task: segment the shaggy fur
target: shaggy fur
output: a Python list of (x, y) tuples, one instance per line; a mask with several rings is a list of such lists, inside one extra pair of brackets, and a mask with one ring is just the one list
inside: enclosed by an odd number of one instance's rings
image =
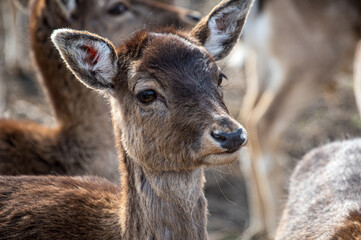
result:
[(41, 126), (34, 123), (21, 121), (0, 120), (0, 174), (5, 175), (34, 174), (55, 174), (78, 175), (91, 174), (105, 177), (114, 182), (119, 181), (118, 165), (111, 124), (109, 109), (104, 99), (97, 94), (76, 81), (74, 76), (66, 69), (59, 55), (50, 40), (50, 35), (55, 28), (70, 27), (77, 29), (87, 29), (101, 34), (118, 43), (122, 35), (127, 36), (135, 30), (143, 27), (145, 23), (173, 24), (177, 26), (187, 26), (195, 22), (188, 18), (192, 16), (193, 12), (152, 1), (119, 1), (127, 5), (128, 10), (123, 13), (109, 14), (110, 10), (115, 7), (114, 2), (106, 0), (73, 0), (69, 1), (53, 0), (36, 0), (31, 3), (30, 24), (30, 37), (34, 60), (40, 75), (41, 82), (49, 98), (57, 120), (57, 126), (53, 128)]
[(276, 235), (276, 240), (297, 239), (357, 239), (361, 238), (361, 174), (359, 166), (361, 165), (361, 139), (357, 139), (332, 143), (316, 149), (307, 154), (298, 164), (291, 178), (289, 190), (289, 197), (280, 222)]
[[(82, 83), (101, 92), (110, 99), (115, 137), (118, 151), (121, 174), (121, 188), (102, 179), (85, 177), (0, 177), (0, 236), (4, 236), (8, 239), (182, 239), (207, 239), (206, 224), (207, 205), (203, 190), (204, 180), (203, 166), (223, 164), (235, 161), (240, 155), (241, 147), (246, 144), (246, 131), (228, 114), (222, 98), (222, 90), (218, 83), (220, 73), (214, 59), (200, 43), (198, 37), (171, 30), (152, 32), (141, 31), (115, 51), (113, 45), (107, 40), (90, 33), (66, 29), (61, 29), (53, 32), (52, 39), (69, 67)], [(231, 151), (222, 145), (221, 140), (213, 137), (211, 132), (237, 133), (241, 140), (237, 148)], [(139, 99), (139, 93), (150, 90), (156, 93), (156, 98), (147, 103)], [(107, 73), (112, 84), (104, 85), (97, 75), (102, 73), (112, 65), (115, 71)], [(220, 5), (227, 11), (227, 3), (231, 6), (235, 1), (223, 1)], [(209, 28), (208, 21), (202, 21), (196, 28)], [(239, 4), (251, 1), (238, 0)], [(234, 31), (235, 35), (239, 36), (240, 32)], [(221, 31), (214, 34), (225, 34)], [(76, 52), (73, 46), (78, 46)]]

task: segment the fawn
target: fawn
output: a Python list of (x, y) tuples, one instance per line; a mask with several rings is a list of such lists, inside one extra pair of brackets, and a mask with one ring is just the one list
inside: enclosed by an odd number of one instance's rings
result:
[(117, 44), (122, 36), (123, 37), (142, 27), (145, 23), (166, 25), (171, 24), (177, 27), (185, 27), (196, 22), (197, 13), (192, 11), (164, 4), (159, 2), (146, 0), (133, 1), (85, 0), (51, 1), (37, 0), (32, 2), (29, 25), (31, 46), (34, 62), (38, 69), (41, 82), (53, 108), (57, 122), (55, 127), (44, 126), (28, 121), (0, 120), (0, 174), (5, 175), (12, 175), (31, 174), (35, 175), (54, 174), (79, 175), (89, 174), (102, 176), (112, 181), (119, 181), (119, 174), (116, 150), (112, 136), (112, 129), (108, 106), (102, 97), (73, 79), (75, 78), (65, 67), (59, 54), (53, 46), (49, 36), (55, 28), (69, 27), (94, 31), (108, 37)]
[(51, 37), (68, 67), (83, 84), (100, 92), (109, 99), (121, 173), (121, 186), (117, 186), (104, 179), (95, 177), (29, 176), (5, 176), (0, 178), (0, 238), (15, 239), (23, 238), (38, 239), (206, 239), (207, 205), (203, 190), (204, 180), (204, 167), (231, 163), (239, 158), (242, 148), (247, 142), (246, 130), (230, 116), (222, 99), (222, 74), (215, 61), (227, 56), (238, 39), (252, 4), (252, 0), (225, 0), (220, 3), (188, 33), (169, 29), (154, 31), (142, 31), (115, 49), (109, 41), (94, 34), (67, 29), (56, 30)]

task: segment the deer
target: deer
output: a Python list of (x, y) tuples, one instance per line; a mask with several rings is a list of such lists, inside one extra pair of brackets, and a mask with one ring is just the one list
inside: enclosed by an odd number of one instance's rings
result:
[(72, 0), (64, 1), (56, 0), (52, 1), (40, 0), (30, 2), (30, 18), (29, 22), (30, 42), (34, 63), (38, 70), (40, 83), (48, 97), (56, 119), (55, 126), (47, 126), (28, 121), (16, 121), (12, 119), (0, 119), (0, 174), (5, 175), (45, 175), (50, 174), (73, 175), (82, 175), (86, 174), (102, 176), (114, 182), (119, 181), (119, 176), (117, 156), (114, 140), (110, 137), (113, 133), (108, 105), (105, 98), (87, 88), (79, 82), (74, 80), (74, 76), (66, 69), (60, 56), (50, 40), (50, 35), (54, 29), (65, 27), (88, 30), (99, 33), (118, 44), (126, 36), (131, 34), (134, 30), (142, 28), (146, 24), (150, 27), (157, 24), (179, 27), (189, 27), (197, 22), (198, 13), (193, 11), (150, 0), (124, 1), (107, 1), (84, 0), (78, 1)]
[(278, 0), (259, 0), (250, 17), (248, 28), (245, 29), (244, 41), (247, 46), (254, 47), (257, 56), (254, 64), (256, 68), (256, 78), (246, 78), (248, 86), (256, 86), (247, 91), (237, 120), (244, 123), (250, 134), (250, 144), (252, 151), (252, 156), (248, 164), (242, 165), (250, 194), (251, 211), (250, 236), (262, 231), (272, 238), (281, 212), (280, 204), (284, 194), (284, 181), (286, 183), (285, 158), (280, 150), (280, 143), (286, 131), (296, 118), (331, 86), (335, 74), (351, 67), (357, 40), (361, 38), (360, 2), (355, 0), (345, 1), (300, 1)]
[(231, 163), (239, 159), (247, 141), (247, 132), (228, 112), (222, 98), (222, 74), (216, 62), (229, 54), (239, 37), (252, 4), (252, 0), (223, 0), (189, 32), (175, 30), (171, 28), (141, 31), (116, 48), (109, 40), (89, 32), (67, 29), (55, 30), (51, 38), (67, 66), (80, 82), (107, 97), (110, 105), (121, 174), (121, 186), (117, 185), (103, 178), (92, 176), (0, 176), (0, 238), (15, 239), (207, 239), (206, 223), (207, 205), (203, 190), (205, 167)]
[(312, 150), (306, 154), (303, 158), (297, 165), (290, 179), (288, 200), (283, 211), (282, 217), (276, 233), (275, 240), (288, 239), (359, 239), (361, 236), (361, 219), (360, 208), (361, 190), (360, 186), (361, 178), (360, 166), (361, 162), (361, 139), (358, 138), (349, 140), (334, 142), (325, 145)]

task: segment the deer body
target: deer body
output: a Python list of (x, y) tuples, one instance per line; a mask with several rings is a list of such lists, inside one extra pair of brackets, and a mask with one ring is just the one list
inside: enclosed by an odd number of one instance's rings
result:
[(238, 39), (253, 1), (233, 0), (222, 2), (188, 34), (169, 29), (152, 32), (142, 31), (116, 49), (108, 40), (90, 33), (61, 28), (53, 33), (52, 39), (68, 67), (81, 82), (108, 97), (111, 104), (113, 124), (121, 174), (121, 186), (116, 186), (103, 179), (92, 177), (0, 177), (0, 236), (11, 233), (11, 239), (43, 238), (65, 239), (207, 239), (206, 222), (207, 205), (203, 190), (204, 179), (203, 170), (205, 166), (219, 165), (233, 162), (239, 158), (241, 149), (246, 143), (246, 131), (229, 115), (222, 99), (221, 81), (223, 76), (215, 62), (228, 54)]
[[(184, 239), (206, 239), (206, 212), (207, 204), (202, 190), (203, 182), (203, 170), (188, 173), (171, 174), (167, 177), (172, 178), (173, 194), (168, 195), (170, 191), (160, 186), (153, 190), (149, 185), (155, 183), (146, 179), (138, 165), (134, 165), (131, 174), (128, 174), (128, 182), (121, 185), (130, 191), (120, 191), (119, 187), (103, 179), (94, 177), (33, 177), (29, 176), (1, 178), (0, 183), (2, 198), (0, 217), (0, 238), (5, 239), (153, 239)], [(181, 191), (189, 191), (193, 194), (186, 199), (178, 199), (185, 196)], [(126, 184), (145, 184), (141, 188)], [(191, 186), (179, 190), (179, 186), (188, 185)], [(157, 195), (159, 190), (168, 196)], [(15, 201), (9, 201), (9, 197), (16, 199)], [(27, 209), (21, 212), (16, 208)], [(194, 183), (194, 180), (200, 180), (201, 182)], [(3, 193), (12, 193), (7, 195)]]
[(361, 162), (361, 139), (355, 139), (346, 141), (332, 143), (315, 149), (306, 154), (303, 159), (299, 162), (291, 177), (289, 189), (289, 195), (276, 235), (276, 240), (285, 239), (359, 239), (361, 236), (361, 184), (361, 173), (359, 169)]
[[(113, 138), (110, 114), (105, 99), (95, 92), (85, 87), (66, 69), (61, 58), (51, 42), (50, 36), (54, 29), (65, 27), (70, 27), (95, 31), (119, 43), (121, 37), (128, 34), (137, 29), (143, 27), (144, 23), (151, 21), (162, 24), (173, 24), (177, 26), (184, 26), (188, 25), (186, 17), (191, 17), (193, 13), (184, 9), (173, 7), (153, 1), (134, 1), (130, 4), (125, 1), (113, 2), (105, 0), (101, 1), (53, 1), (37, 0), (32, 2), (29, 29), (34, 61), (38, 69), (44, 89), (48, 95), (56, 117), (57, 127), (46, 127), (31, 122), (4, 120), (0, 120), (0, 173), (4, 175), (35, 174), (35, 175), (54, 174), (80, 175), (91, 174), (105, 177), (114, 182), (119, 180), (117, 156)], [(192, 23), (191, 19), (187, 19), (190, 25)], [(149, 11), (153, 12), (153, 15), (149, 16)]]

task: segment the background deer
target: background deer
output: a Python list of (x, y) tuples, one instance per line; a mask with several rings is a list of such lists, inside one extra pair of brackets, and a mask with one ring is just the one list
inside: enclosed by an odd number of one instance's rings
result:
[(361, 190), (360, 186), (361, 178), (360, 166), (361, 162), (361, 139), (351, 140), (331, 143), (313, 150), (306, 154), (304, 158), (299, 162), (291, 177), (289, 189), (289, 195), (276, 236), (276, 240), (287, 239), (359, 239), (361, 236), (361, 219), (360, 208)]
[(0, 236), (10, 239), (28, 238), (45, 239), (88, 239), (206, 239), (206, 202), (203, 191), (204, 178), (203, 167), (231, 163), (239, 158), (241, 148), (246, 142), (246, 131), (228, 114), (222, 98), (222, 90), (220, 86), (223, 76), (215, 62), (228, 54), (238, 39), (253, 1), (233, 0), (222, 2), (188, 34), (169, 29), (152, 32), (142, 31), (115, 50), (110, 42), (96, 35), (72, 30), (58, 30), (52, 35), (52, 39), (68, 66), (81, 82), (86, 85), (101, 92), (109, 98), (112, 108), (112, 117), (122, 174), (121, 189), (104, 179), (92, 177), (1, 177)]
[[(334, 79), (338, 72), (351, 69), (354, 52), (357, 40), (361, 37), (361, 9), (359, 1), (313, 1), (266, 0), (258, 2), (258, 10), (251, 14), (249, 29), (246, 29), (245, 42), (254, 48), (257, 56), (256, 64), (257, 78), (248, 79), (248, 88), (243, 103), (238, 120), (244, 122), (250, 133), (250, 143), (252, 151), (252, 157), (249, 164), (243, 164), (244, 174), (248, 180), (248, 188), (250, 193), (251, 213), (251, 235), (257, 232), (266, 232), (271, 236), (275, 228), (280, 210), (280, 201), (284, 193), (284, 184), (286, 177), (286, 168), (289, 164), (285, 160), (280, 148), (281, 141), (290, 126), (303, 111), (330, 91), (335, 84)], [(250, 83), (251, 79), (257, 81), (257, 84)]]
[(58, 53), (54, 48), (50, 40), (50, 34), (54, 29), (71, 26), (76, 29), (83, 29), (95, 31), (118, 43), (121, 39), (147, 24), (150, 26), (154, 24), (172, 25), (180, 27), (184, 27), (195, 22), (198, 16), (196, 12), (168, 5), (155, 1), (119, 1), (115, 2), (106, 0), (98, 1), (77, 1), (73, 0), (65, 1), (57, 0), (53, 1), (38, 0), (32, 1), (29, 25), (31, 47), (41, 82), (53, 108), (57, 122), (55, 127), (45, 126), (26, 121), (0, 120), (0, 173), (4, 175), (31, 174), (47, 174), (52, 173), (72, 175), (92, 174), (106, 177), (110, 180), (115, 181), (119, 180), (117, 157), (112, 136), (112, 128), (107, 105), (103, 98), (74, 80), (74, 76), (66, 70)]

